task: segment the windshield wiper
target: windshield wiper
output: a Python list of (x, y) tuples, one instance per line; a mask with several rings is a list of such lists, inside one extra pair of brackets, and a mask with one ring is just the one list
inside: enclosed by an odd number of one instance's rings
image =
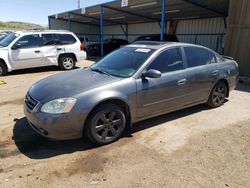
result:
[(91, 70), (99, 73), (105, 74), (109, 76), (111, 76), (111, 74), (109, 74), (109, 73), (105, 71), (100, 69), (90, 68)]

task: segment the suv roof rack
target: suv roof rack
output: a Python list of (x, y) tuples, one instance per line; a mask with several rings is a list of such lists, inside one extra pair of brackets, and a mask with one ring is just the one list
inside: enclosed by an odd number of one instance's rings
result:
[(71, 31), (65, 30), (51, 30), (47, 29), (33, 28), (35, 29), (25, 30), (21, 32), (69, 32)]

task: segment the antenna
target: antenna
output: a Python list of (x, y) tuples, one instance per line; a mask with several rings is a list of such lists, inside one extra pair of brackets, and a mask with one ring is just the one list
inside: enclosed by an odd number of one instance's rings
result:
[(80, 0), (78, 0), (78, 9), (80, 9)]

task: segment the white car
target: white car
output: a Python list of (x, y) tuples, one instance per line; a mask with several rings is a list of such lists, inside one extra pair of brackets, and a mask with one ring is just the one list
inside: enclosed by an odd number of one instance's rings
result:
[(13, 70), (29, 68), (47, 66), (53, 65), (58, 66), (62, 69), (66, 70), (70, 70), (74, 68), (76, 63), (82, 60), (86, 59), (86, 53), (84, 50), (85, 48), (76, 35), (68, 31), (48, 30), (46, 31), (23, 31), (15, 32), (10, 34), (0, 41), (0, 76), (6, 75), (8, 71), (9, 72), (13, 71)]

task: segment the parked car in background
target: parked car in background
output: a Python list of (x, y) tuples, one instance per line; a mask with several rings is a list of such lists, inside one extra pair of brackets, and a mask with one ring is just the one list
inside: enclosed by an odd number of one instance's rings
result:
[(110, 143), (118, 139), (122, 134), (126, 126), (130, 126), (134, 123), (148, 118), (203, 103), (207, 103), (210, 107), (219, 107), (225, 102), (225, 98), (229, 97), (229, 91), (235, 88), (238, 74), (237, 63), (231, 59), (225, 59), (210, 49), (200, 46), (182, 43), (164, 43), (156, 42), (150, 45), (144, 44), (132, 44), (121, 48), (111, 53), (89, 68), (81, 69), (59, 74), (43, 79), (32, 86), (27, 93), (25, 100), (24, 109), (25, 114), (32, 128), (38, 133), (46, 137), (56, 139), (68, 139), (79, 138), (86, 135), (92, 142), (101, 145)]
[(82, 37), (78, 37), (82, 44), (83, 44), (84, 50), (85, 51), (87, 51), (87, 48), (89, 44), (89, 38), (88, 37), (84, 37), (80, 36)]
[(12, 31), (0, 30), (0, 41), (8, 35), (8, 34), (12, 33)]
[(10, 34), (0, 41), (0, 76), (6, 75), (8, 71), (9, 72), (19, 69), (38, 67), (47, 66), (51, 65), (58, 66), (62, 69), (66, 70), (70, 70), (74, 68), (77, 61), (82, 61), (80, 60), (86, 59), (86, 53), (83, 46), (80, 41), (72, 32), (64, 31), (51, 31), (53, 30), (41, 31), (35, 30), (33, 31), (21, 31), (15, 32)]
[[(137, 41), (160, 41), (161, 39), (161, 35), (159, 34), (150, 34), (148, 35), (144, 35), (140, 36), (137, 38), (136, 39), (134, 42)], [(179, 42), (179, 41), (176, 35), (166, 34), (164, 34), (164, 41), (175, 42)]]
[[(111, 52), (118, 48), (122, 47), (120, 46), (124, 46), (130, 43), (126, 40), (122, 39), (107, 39), (105, 40), (104, 41), (104, 55), (106, 55)], [(92, 44), (87, 47), (87, 51), (88, 57), (91, 56), (101, 56), (101, 44), (99, 43), (94, 43), (96, 44)]]

